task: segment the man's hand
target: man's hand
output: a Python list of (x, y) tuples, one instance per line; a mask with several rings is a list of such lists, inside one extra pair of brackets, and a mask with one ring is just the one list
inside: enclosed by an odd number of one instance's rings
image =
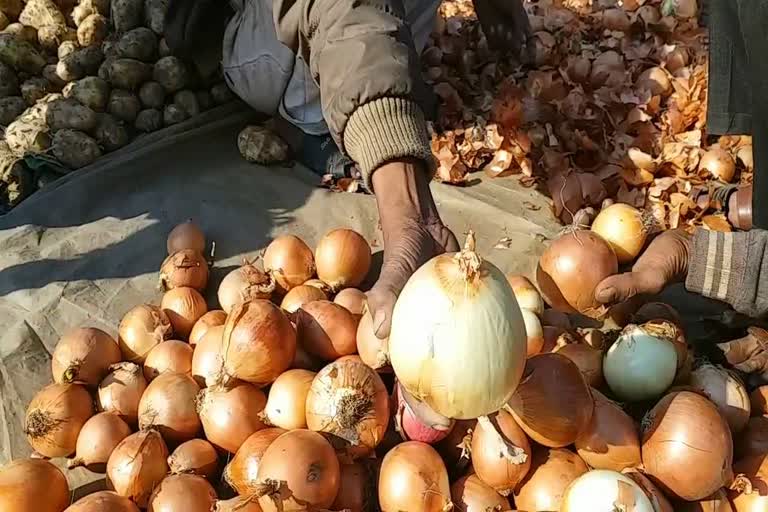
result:
[(484, 33), (491, 47), (519, 58), (523, 52), (523, 57), (530, 58), (533, 48), (527, 44), (531, 34), (531, 29), (527, 14), (524, 9), (522, 0), (474, 0), (475, 10)]
[(663, 233), (654, 239), (643, 254), (638, 259), (630, 272), (608, 277), (598, 284), (595, 290), (595, 299), (601, 303), (610, 305), (623, 302), (638, 295), (654, 295), (660, 293), (667, 285), (684, 280), (687, 274), (690, 243), (690, 236), (683, 230), (671, 230)]
[(397, 297), (409, 278), (417, 268), (437, 254), (458, 251), (459, 247), (454, 235), (441, 221), (429, 188), (429, 180), (419, 160), (407, 159), (386, 164), (373, 173), (372, 182), (377, 201), (384, 239), (384, 260), (379, 279), (368, 294), (368, 304), (373, 320), (374, 331), (379, 338), (387, 338), (390, 332), (392, 313)]
[(728, 363), (738, 370), (752, 375), (753, 384), (761, 385), (768, 382), (768, 331), (757, 327), (750, 327), (747, 336), (729, 342), (718, 344), (718, 348), (722, 351), (724, 356)]

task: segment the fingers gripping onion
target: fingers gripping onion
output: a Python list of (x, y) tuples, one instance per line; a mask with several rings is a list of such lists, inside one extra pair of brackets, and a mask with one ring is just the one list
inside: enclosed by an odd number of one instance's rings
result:
[(198, 410), (206, 438), (220, 449), (235, 453), (246, 439), (255, 432), (265, 428), (265, 424), (259, 419), (267, 401), (266, 397), (262, 391), (249, 383), (241, 382), (235, 382), (225, 386), (219, 385), (203, 389), (200, 393), (197, 400)]
[(328, 298), (325, 292), (319, 288), (308, 285), (300, 285), (291, 289), (284, 297), (281, 303), (281, 308), (290, 313), (293, 313), (308, 303), (319, 300), (327, 300)]
[(139, 402), (147, 386), (141, 367), (133, 363), (123, 362), (112, 366), (108, 375), (99, 385), (98, 392), (98, 404), (100, 410), (117, 414), (122, 419), (130, 425), (137, 425)]
[(579, 456), (594, 469), (606, 469), (616, 471), (620, 471), (628, 467), (638, 466), (641, 462), (640, 441), (637, 429), (632, 418), (623, 411), (620, 406), (609, 400), (596, 390), (592, 390), (595, 406), (592, 417), (588, 425), (579, 435), (574, 444)]
[[(677, 510), (680, 512), (735, 512), (728, 497), (727, 493), (723, 488), (712, 495), (704, 499), (693, 502), (680, 503)], [(747, 508), (743, 510), (757, 510)]]
[(642, 212), (630, 205), (622, 203), (615, 203), (600, 211), (590, 229), (604, 239), (613, 249), (620, 264), (629, 263), (637, 257), (644, 246), (649, 231), (652, 226), (652, 216), (644, 216)]
[(186, 287), (177, 287), (166, 292), (163, 297), (161, 303), (161, 308), (168, 317), (171, 323), (174, 332), (182, 339), (187, 339), (194, 325), (207, 311), (207, 304), (201, 294), (192, 288)]
[(595, 388), (599, 388), (603, 383), (603, 354), (601, 350), (598, 350), (584, 343), (567, 343), (554, 349), (555, 352), (566, 357), (574, 363), (580, 370), (588, 385)]
[(200, 430), (201, 424), (196, 409), (195, 399), (200, 389), (190, 375), (167, 373), (156, 377), (148, 386), (139, 404), (139, 429), (156, 428), (168, 442), (182, 442), (196, 437)]
[(358, 323), (366, 305), (366, 297), (365, 293), (358, 289), (354, 288), (347, 288), (340, 291), (334, 298), (334, 303), (342, 306), (350, 312)]
[(68, 333), (59, 340), (51, 357), (53, 379), (55, 383), (79, 383), (95, 387), (104, 377), (107, 373), (110, 365), (117, 363), (121, 360), (121, 353), (117, 342), (105, 332), (96, 328), (79, 328)]
[(279, 428), (267, 428), (256, 432), (246, 440), (226, 467), (223, 474), (224, 480), (241, 495), (252, 495), (259, 489), (258, 472), (261, 461), (266, 450), (273, 441), (287, 431)]
[(252, 263), (246, 262), (244, 265), (230, 272), (222, 281), (218, 290), (218, 299), (221, 307), (226, 313), (230, 313), (232, 309), (237, 303), (249, 301), (257, 299), (269, 299), (275, 289), (275, 282), (272, 276), (258, 268)]
[(50, 512), (62, 512), (70, 502), (69, 490), (66, 478), (58, 468), (46, 460), (38, 459), (21, 459), (12, 461), (0, 469), (0, 510), (11, 512), (21, 511)]
[(266, 249), (263, 258), (265, 269), (273, 275), (277, 286), (277, 292), (281, 295), (309, 280), (315, 274), (315, 266), (314, 257), (310, 248), (298, 237), (291, 235), (283, 235), (273, 240)]
[(612, 512), (616, 510), (631, 510), (635, 512), (654, 512), (654, 507), (649, 499), (640, 487), (630, 478), (617, 472), (608, 470), (592, 470), (579, 477), (570, 484), (564, 495), (562, 504), (559, 510), (563, 512), (581, 512), (587, 510), (598, 512)]
[(264, 413), (266, 423), (288, 430), (307, 428), (306, 415), (306, 405), (308, 392), (317, 373), (302, 369), (291, 369), (280, 375), (271, 385)]
[(524, 276), (517, 274), (507, 274), (506, 278), (512, 288), (519, 307), (523, 310), (527, 310), (538, 316), (542, 315), (544, 311), (544, 303), (541, 295), (531, 281)]
[(559, 511), (567, 488), (570, 483), (588, 471), (588, 467), (579, 456), (567, 449), (550, 449), (539, 447), (534, 450), (532, 459), (531, 468), (526, 477), (514, 491), (514, 503), (519, 510), (536, 511)]
[(208, 264), (203, 254), (195, 250), (189, 249), (185, 249), (176, 252), (166, 258), (161, 266), (160, 273), (160, 282), (163, 288), (166, 290), (178, 287), (191, 287), (198, 291), (204, 291), (207, 285), (209, 277), (209, 271)]
[(129, 498), (141, 508), (146, 508), (151, 494), (154, 488), (166, 475), (168, 471), (167, 461), (168, 449), (160, 434), (154, 430), (146, 430), (130, 435), (119, 444), (112, 453), (107, 464), (107, 484), (120, 495)]
[(149, 501), (148, 512), (211, 512), (217, 500), (217, 496), (211, 484), (201, 476), (185, 474), (167, 476), (161, 481), (154, 490)]
[(378, 483), (379, 504), (382, 512), (396, 512), (400, 511), (419, 512), (446, 512), (452, 509), (449, 481), (446, 467), (438, 454), (430, 445), (414, 441), (409, 441), (398, 445), (388, 452), (381, 464)]
[(205, 251), (206, 243), (205, 236), (201, 229), (189, 219), (185, 222), (177, 225), (173, 229), (169, 234), (167, 240), (167, 251), (170, 256), (178, 251), (188, 249), (202, 253)]
[(366, 308), (359, 322), (357, 330), (356, 339), (357, 352), (361, 358), (367, 365), (376, 370), (389, 366), (388, 343), (388, 339), (382, 339), (377, 336), (373, 329), (373, 322), (371, 314)]
[(192, 439), (181, 444), (172, 452), (168, 459), (168, 465), (172, 474), (194, 474), (205, 477), (210, 479), (214, 476), (218, 467), (218, 455), (213, 445), (208, 441), (201, 439)]
[(768, 453), (768, 416), (763, 415), (755, 417), (749, 419), (744, 429), (734, 439), (734, 449), (736, 457), (741, 458), (761, 453)]
[(156, 377), (163, 373), (179, 373), (190, 374), (192, 368), (193, 348), (187, 343), (177, 340), (169, 340), (159, 344), (149, 352), (145, 361), (143, 369), (146, 381), (150, 382)]
[(326, 360), (331, 361), (343, 356), (354, 354), (356, 350), (356, 341), (357, 323), (351, 313), (344, 307), (329, 301), (319, 300), (304, 305), (296, 312), (296, 320), (298, 336), (300, 343), (309, 353)]
[(194, 349), (192, 363), (192, 375), (200, 387), (211, 386), (222, 380), (224, 373), (224, 361), (222, 351), (223, 334), (225, 329), (223, 325), (210, 328)]
[(396, 430), (404, 440), (413, 440), (433, 444), (443, 439), (449, 435), (456, 422), (435, 412), (426, 404), (417, 400), (396, 382), (394, 393), (394, 402), (397, 408), (394, 415)]
[(168, 316), (157, 306), (145, 304), (135, 307), (126, 314), (120, 322), (118, 342), (124, 359), (141, 364), (150, 350), (163, 341), (171, 339), (172, 335), (172, 327)]
[(473, 474), (461, 478), (451, 485), (451, 496), (454, 508), (457, 512), (475, 512), (498, 511), (506, 511), (511, 508), (507, 499), (499, 494), (486, 484), (476, 475)]
[(511, 289), (500, 269), (476, 255), (474, 234), (470, 232), (464, 250), (454, 254), (444, 254), (431, 259), (413, 274), (402, 291), (394, 308), (389, 344), (391, 363), (400, 383), (417, 399), (425, 402), (435, 411), (443, 416), (458, 419), (476, 418), (497, 411), (512, 395), (521, 377), (525, 363), (526, 345), (525, 325)]
[(93, 402), (86, 388), (80, 385), (72, 384), (52, 384), (45, 387), (34, 396), (27, 409), (24, 426), (24, 431), (28, 441), (34, 450), (45, 457), (59, 457), (71, 455), (76, 449), (77, 439), (81, 429), (85, 423), (93, 414)]
[(209, 329), (216, 326), (223, 326), (228, 315), (222, 310), (211, 310), (206, 313), (195, 323), (189, 336), (189, 344), (193, 346), (200, 342)]
[(509, 413), (503, 410), (491, 416), (480, 418), (477, 427), (472, 435), (471, 451), (472, 465), (480, 479), (501, 495), (508, 496), (511, 492), (523, 479), (531, 468), (531, 447), (527, 437)]
[(521, 311), (525, 326), (527, 339), (527, 358), (540, 353), (544, 346), (544, 333), (539, 318), (532, 312), (522, 308)]
[(114, 413), (103, 412), (93, 416), (83, 425), (77, 440), (75, 458), (71, 459), (68, 464), (69, 469), (80, 466), (86, 466), (90, 471), (103, 472), (110, 455), (117, 445), (130, 434), (131, 430), (127, 423)]
[(99, 491), (82, 498), (65, 510), (65, 512), (139, 512), (139, 508), (129, 499), (119, 495), (112, 491)]
[(708, 364), (704, 364), (691, 372), (690, 379), (690, 386), (710, 399), (716, 406), (728, 423), (732, 434), (736, 434), (742, 431), (749, 420), (751, 408), (746, 388), (740, 378), (734, 373), (723, 368)]
[(326, 234), (317, 245), (315, 253), (315, 260), (318, 278), (329, 285), (333, 291), (337, 291), (347, 287), (358, 287), (366, 277), (370, 268), (372, 258), (370, 245), (361, 235), (351, 229), (335, 229)]

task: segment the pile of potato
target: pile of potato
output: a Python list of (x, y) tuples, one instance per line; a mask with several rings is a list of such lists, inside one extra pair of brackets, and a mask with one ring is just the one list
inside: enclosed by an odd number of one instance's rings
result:
[(168, 0), (0, 0), (0, 135), (0, 171), (0, 205), (13, 206), (46, 180), (35, 183), (19, 159), (31, 154), (44, 155), (54, 158), (67, 169), (76, 169), (91, 163), (103, 154), (120, 148), (139, 135), (181, 122), (203, 111), (232, 100), (233, 96), (219, 74), (210, 79), (202, 79), (194, 68), (171, 54), (162, 36)]

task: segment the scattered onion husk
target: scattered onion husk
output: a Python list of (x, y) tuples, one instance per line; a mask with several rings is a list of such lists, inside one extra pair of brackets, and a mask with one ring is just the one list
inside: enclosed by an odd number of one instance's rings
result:
[(579, 456), (567, 449), (550, 449), (543, 447), (536, 447), (533, 451), (533, 456), (531, 460), (531, 468), (524, 479), (514, 491), (514, 503), (519, 510), (538, 511), (559, 511), (565, 492), (570, 483), (589, 470), (587, 466)]
[(315, 372), (302, 369), (290, 369), (282, 374), (271, 384), (264, 412), (264, 419), (265, 423), (288, 430), (307, 428), (306, 415), (306, 408), (307, 396), (316, 374)]
[(189, 219), (185, 222), (179, 224), (172, 229), (167, 238), (167, 253), (170, 255), (182, 250), (188, 249), (203, 253), (206, 247), (205, 235), (201, 229)]
[(248, 383), (235, 381), (225, 385), (218, 385), (206, 388), (200, 391), (197, 400), (197, 408), (206, 438), (218, 448), (232, 453), (236, 452), (247, 438), (253, 433), (266, 427), (260, 418), (267, 401), (265, 394), (258, 388)]
[(143, 363), (148, 352), (158, 344), (172, 338), (173, 333), (170, 319), (158, 306), (144, 304), (131, 309), (122, 319), (119, 326), (119, 336), (118, 341), (124, 360), (137, 363)]
[(749, 420), (751, 409), (749, 397), (746, 388), (740, 378), (735, 373), (721, 367), (704, 363), (690, 373), (689, 384), (693, 389), (701, 393), (714, 403), (728, 423), (732, 434), (736, 434), (742, 431)]
[(121, 360), (121, 352), (118, 344), (108, 333), (96, 328), (78, 328), (69, 332), (59, 340), (51, 357), (53, 379), (54, 383), (77, 383), (95, 387), (103, 379), (111, 365), (117, 363)]
[(315, 266), (314, 257), (311, 250), (304, 241), (294, 235), (283, 235), (273, 240), (267, 247), (263, 256), (264, 267), (274, 277), (278, 294), (282, 295), (313, 277), (315, 273)]
[(227, 315), (225, 311), (221, 310), (211, 310), (206, 313), (195, 323), (189, 336), (189, 344), (193, 346), (200, 342), (209, 329), (216, 326), (223, 326), (226, 321)]
[(20, 459), (12, 461), (0, 468), (0, 509), (9, 512), (24, 512), (28, 511), (43, 512), (61, 512), (70, 504), (70, 495), (67, 481), (63, 473), (55, 466), (46, 460), (38, 459)]
[(458, 512), (476, 512), (499, 511), (506, 511), (510, 509), (510, 505), (508, 499), (498, 493), (491, 487), (486, 484), (475, 474), (470, 474), (459, 479), (452, 484), (450, 488), (454, 510)]
[(200, 431), (201, 425), (197, 412), (195, 399), (200, 389), (192, 377), (184, 374), (165, 373), (160, 375), (149, 384), (141, 398), (139, 405), (139, 428), (143, 430), (150, 428), (156, 429), (168, 443), (179, 443), (195, 438)]
[(333, 301), (335, 303), (342, 306), (350, 312), (358, 323), (359, 322), (367, 303), (366, 294), (357, 288), (345, 288), (337, 293)]
[(92, 400), (86, 388), (76, 384), (58, 384), (54, 383), (43, 388), (34, 396), (27, 409), (24, 424), (24, 432), (29, 443), (37, 453), (50, 458), (67, 456), (75, 452), (78, 436), (83, 425), (94, 413)]
[(539, 319), (533, 312), (522, 308), (521, 311), (525, 326), (527, 339), (527, 357), (540, 354), (545, 344), (543, 328)]
[(554, 447), (562, 447), (573, 443), (581, 432), (587, 428), (594, 409), (594, 403), (590, 390), (577, 366), (566, 357), (558, 354), (541, 354), (528, 359), (521, 382), (508, 404), (508, 409), (518, 424), (531, 439), (545, 446)]
[[(704, 499), (693, 502), (681, 502), (677, 504), (677, 512), (735, 512), (735, 510), (732, 506), (725, 489), (721, 489), (712, 495)], [(747, 511), (752, 509), (743, 509)]]
[(733, 472), (741, 477), (731, 486), (733, 490), (728, 493), (734, 512), (759, 512), (768, 510), (768, 453), (750, 455), (739, 460), (733, 465)]
[(129, 362), (122, 362), (110, 367), (110, 372), (99, 385), (97, 394), (99, 410), (116, 414), (127, 423), (132, 426), (137, 425), (139, 402), (147, 387), (147, 383), (140, 366)]
[(193, 354), (194, 350), (192, 346), (185, 342), (177, 340), (168, 340), (157, 345), (148, 353), (144, 363), (143, 372), (147, 381), (150, 382), (156, 377), (163, 373), (178, 373), (191, 374)]
[(640, 486), (651, 501), (655, 512), (676, 512), (667, 498), (657, 486), (638, 468), (627, 468), (621, 472), (627, 476), (628, 476)]
[(599, 388), (603, 383), (603, 352), (584, 343), (568, 343), (555, 348), (554, 352), (566, 357), (574, 363), (580, 370), (587, 384), (594, 388)]
[(393, 398), (395, 409), (394, 418), (396, 430), (404, 440), (413, 440), (433, 444), (440, 441), (449, 435), (456, 421), (440, 415), (434, 411), (426, 404), (415, 399), (412, 395), (402, 388), (399, 383), (395, 383)]
[(699, 163), (699, 171), (706, 171), (718, 180), (728, 183), (732, 181), (735, 175), (735, 160), (729, 152), (717, 147), (713, 147), (704, 153)]
[[(129, 499), (118, 494), (112, 491), (99, 491), (81, 498), (63, 512), (139, 512), (139, 508)], [(40, 510), (38, 507), (34, 510)]]
[(163, 297), (161, 303), (161, 308), (168, 317), (171, 323), (174, 333), (179, 337), (186, 340), (189, 336), (194, 325), (207, 311), (207, 305), (205, 300), (199, 292), (192, 288), (188, 287), (176, 287), (166, 292)]
[(146, 508), (154, 487), (165, 477), (168, 471), (167, 459), (168, 455), (168, 449), (162, 437), (157, 431), (150, 429), (132, 434), (123, 440), (112, 453), (107, 464), (107, 484), (120, 495), (129, 498), (141, 508)]
[(754, 416), (758, 416), (768, 414), (768, 385), (763, 385), (754, 389), (750, 394), (750, 404), (751, 414)]
[(153, 512), (211, 512), (217, 500), (216, 492), (208, 481), (200, 476), (188, 474), (179, 474), (165, 477), (155, 488), (149, 500), (148, 511)]
[(734, 436), (734, 454), (739, 459), (752, 455), (763, 453), (768, 453), (768, 416), (764, 415), (750, 418), (745, 426), (738, 436)]
[(201, 292), (205, 290), (209, 277), (209, 270), (207, 261), (202, 253), (192, 249), (184, 249), (176, 252), (166, 258), (162, 264), (160, 270), (160, 282), (162, 287), (166, 290), (172, 289), (178, 287), (191, 287)]
[(512, 289), (519, 307), (523, 310), (527, 310), (538, 316), (542, 315), (544, 311), (544, 302), (542, 296), (530, 280), (524, 275), (508, 273), (506, 278)]
[(632, 479), (618, 472), (609, 470), (592, 470), (580, 476), (569, 485), (564, 495), (559, 511), (564, 512), (581, 512), (587, 510), (631, 510), (635, 512), (654, 512), (655, 510), (650, 500), (641, 487)]
[(356, 335), (356, 345), (358, 354), (367, 365), (376, 370), (382, 369), (389, 366), (388, 343), (388, 338), (379, 338), (375, 333), (373, 329), (373, 321), (370, 312), (366, 308), (359, 322)]
[(336, 291), (349, 287), (358, 287), (365, 279), (370, 268), (372, 257), (370, 245), (361, 235), (351, 229), (334, 229), (326, 234), (317, 245), (315, 252), (315, 261), (318, 278), (329, 286), (332, 290)]
[(171, 474), (195, 474), (210, 479), (215, 475), (219, 464), (217, 451), (211, 443), (202, 439), (192, 439), (181, 444), (172, 452), (167, 461)]
[(327, 300), (328, 298), (325, 292), (321, 289), (314, 286), (302, 284), (291, 289), (283, 298), (280, 307), (289, 313), (293, 313), (308, 303), (319, 300)]
[(331, 507), (332, 510), (346, 510), (350, 512), (365, 512), (369, 510), (376, 498), (375, 481), (372, 476), (368, 465), (363, 462), (357, 462), (348, 464), (342, 464), (340, 468), (340, 486), (336, 497)]
[(446, 468), (438, 453), (430, 445), (414, 441), (408, 441), (394, 447), (385, 455), (380, 468), (378, 484), (378, 494), (380, 507), (383, 512), (411, 511), (428, 512), (446, 512), (452, 509), (449, 481)]
[(532, 450), (527, 436), (509, 413), (503, 410), (491, 416), (478, 419), (478, 424), (472, 435), (471, 448), (471, 456), (473, 469), (484, 483), (503, 496), (508, 496), (511, 492), (523, 479), (531, 468), (531, 462)]
[(614, 251), (620, 265), (631, 262), (637, 257), (644, 246), (650, 228), (649, 217), (645, 217), (639, 210), (630, 205), (622, 203), (615, 203), (600, 211), (591, 226), (591, 230), (596, 233), (606, 241)]
[(258, 431), (253, 434), (243, 443), (234, 456), (224, 469), (223, 477), (226, 482), (241, 495), (252, 495), (259, 489), (258, 470), (264, 453), (272, 442), (287, 431), (280, 428), (267, 428)]
[(224, 361), (222, 351), (222, 346), (224, 325), (211, 327), (195, 347), (192, 360), (192, 375), (200, 387), (211, 386), (221, 381), (224, 375)]
[(87, 467), (91, 471), (103, 473), (106, 468), (106, 464), (112, 452), (121, 441), (131, 434), (131, 430), (127, 423), (120, 418), (116, 413), (101, 412), (93, 416), (86, 421), (79, 433), (76, 446), (75, 457), (68, 462), (68, 469), (83, 466)]
[(259, 269), (255, 264), (246, 261), (242, 266), (233, 270), (224, 277), (218, 289), (218, 299), (222, 310), (229, 314), (236, 304), (258, 299), (270, 299), (275, 289), (275, 281), (272, 275)]
[(609, 400), (598, 391), (593, 389), (592, 393), (595, 405), (592, 417), (587, 427), (579, 435), (574, 444), (578, 454), (591, 468), (618, 471), (639, 465), (641, 461), (640, 440), (638, 430), (632, 418), (617, 404)]
[(299, 342), (309, 353), (330, 362), (343, 356), (354, 354), (357, 348), (356, 341), (357, 323), (351, 313), (344, 307), (326, 300), (318, 300), (303, 305), (296, 313), (296, 322)]
[[(687, 391), (669, 393), (658, 402), (643, 421), (641, 446), (642, 458), (646, 473), (673, 495), (688, 501), (698, 500), (710, 495), (732, 480), (731, 464), (733, 455), (733, 447), (730, 433), (727, 423), (714, 404), (699, 394)], [(673, 459), (676, 464), (669, 464)]]

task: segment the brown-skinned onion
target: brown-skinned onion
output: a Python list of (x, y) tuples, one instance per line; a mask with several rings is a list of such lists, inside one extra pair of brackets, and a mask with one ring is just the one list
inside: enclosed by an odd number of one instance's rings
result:
[(315, 372), (302, 369), (291, 369), (281, 374), (271, 385), (264, 410), (264, 416), (267, 424), (290, 430), (301, 428), (307, 428), (306, 413), (307, 396), (316, 375)]
[(451, 495), (447, 470), (439, 455), (430, 445), (416, 441), (407, 441), (392, 448), (385, 456), (382, 462), (379, 474), (378, 487), (379, 502), (382, 512), (414, 511), (423, 512), (443, 512), (451, 510)]
[(172, 338), (173, 332), (170, 320), (166, 314), (157, 306), (146, 304), (131, 309), (122, 319), (119, 326), (119, 334), (118, 341), (124, 360), (137, 363), (143, 363), (149, 351), (161, 342)]
[(193, 377), (200, 387), (211, 386), (223, 380), (224, 376), (224, 361), (222, 351), (222, 345), (224, 329), (224, 325), (211, 327), (196, 346), (193, 353), (191, 373)]
[(194, 349), (188, 343), (177, 340), (168, 340), (157, 345), (149, 352), (145, 360), (143, 370), (147, 382), (151, 382), (155, 378), (164, 372), (191, 374), (192, 362)]
[(356, 288), (347, 288), (338, 292), (334, 298), (333, 302), (346, 308), (359, 323), (360, 319), (366, 306), (367, 301), (365, 293)]
[(593, 415), (586, 429), (581, 432), (575, 443), (575, 448), (579, 456), (594, 469), (604, 469), (616, 471), (621, 471), (626, 468), (636, 466), (641, 463), (640, 439), (637, 427), (631, 417), (617, 404), (607, 399), (604, 395), (593, 389), (592, 392), (595, 404)]
[(258, 470), (264, 453), (272, 442), (287, 431), (280, 428), (267, 428), (258, 431), (253, 434), (243, 443), (234, 456), (224, 469), (223, 477), (226, 482), (241, 495), (252, 495), (259, 489)]
[(155, 488), (149, 500), (148, 512), (174, 512), (178, 511), (191, 512), (211, 512), (217, 500), (216, 492), (206, 479), (197, 475), (179, 474), (165, 477)]
[(186, 340), (189, 336), (194, 325), (207, 311), (207, 305), (205, 300), (197, 290), (189, 287), (177, 287), (167, 291), (163, 296), (161, 303), (161, 308), (168, 317), (171, 323), (174, 333), (181, 339)]
[(136, 426), (138, 419), (138, 409), (140, 400), (147, 387), (147, 383), (140, 366), (134, 363), (124, 362), (112, 366), (109, 373), (99, 385), (97, 394), (99, 410), (117, 414), (129, 425)]
[(223, 326), (226, 320), (227, 316), (226, 312), (222, 310), (211, 310), (206, 313), (195, 323), (189, 336), (189, 344), (193, 346), (200, 342), (208, 330), (212, 327), (219, 326)]
[(202, 253), (192, 249), (184, 249), (176, 252), (167, 257), (163, 262), (160, 269), (160, 283), (165, 290), (172, 289), (178, 287), (190, 287), (200, 291), (204, 291), (207, 285), (209, 277), (209, 270), (207, 261)]
[(112, 491), (99, 491), (84, 497), (79, 500), (66, 509), (65, 512), (140, 512), (138, 507), (129, 499), (118, 494)]
[(349, 229), (335, 229), (326, 234), (319, 242), (315, 251), (315, 261), (318, 278), (329, 285), (333, 290), (337, 291), (347, 287), (357, 287), (363, 282), (367, 275), (371, 264), (371, 248), (367, 241), (358, 233)]
[(304, 241), (293, 235), (282, 235), (273, 240), (266, 248), (263, 258), (265, 270), (271, 273), (275, 279), (277, 292), (282, 295), (313, 277), (315, 270), (314, 254)]
[(294, 313), (303, 306), (308, 303), (318, 300), (327, 300), (328, 298), (325, 292), (321, 289), (314, 286), (302, 284), (293, 288), (285, 294), (281, 303), (281, 308), (290, 313)]
[(199, 475), (211, 479), (214, 475), (218, 467), (218, 454), (214, 446), (208, 441), (201, 439), (192, 439), (181, 444), (172, 452), (167, 461), (171, 474), (178, 474), (186, 473)]
[(10, 462), (0, 468), (0, 509), (9, 512), (61, 512), (70, 504), (70, 496), (67, 481), (63, 473), (58, 468), (48, 461), (40, 459), (18, 459)]
[(195, 400), (200, 388), (191, 376), (183, 374), (166, 373), (158, 376), (147, 387), (139, 403), (139, 428), (143, 430), (151, 427), (157, 429), (168, 443), (182, 442), (195, 438), (201, 429), (200, 419), (197, 413)]
[(334, 360), (346, 355), (355, 354), (357, 347), (356, 339), (357, 329), (357, 323), (350, 312), (344, 307), (329, 301), (321, 300), (305, 304), (296, 313), (296, 322), (299, 342), (309, 353), (328, 361)]
[(255, 264), (246, 261), (242, 266), (233, 270), (224, 277), (218, 289), (218, 299), (222, 310), (229, 314), (235, 305), (239, 303), (259, 299), (269, 299), (275, 289), (275, 282), (272, 275), (259, 269)]
[(531, 468), (531, 462), (532, 450), (527, 436), (509, 413), (503, 410), (491, 416), (479, 419), (478, 424), (472, 435), (471, 450), (472, 465), (475, 471), (482, 481), (503, 496), (508, 496), (511, 492), (523, 479)]
[(67, 456), (75, 452), (79, 433), (85, 423), (94, 413), (92, 399), (84, 386), (75, 384), (57, 384), (53, 383), (43, 388), (32, 399), (27, 409), (24, 424), (24, 432), (29, 443), (36, 452), (46, 457), (58, 457)]
[(519, 510), (540, 511), (559, 511), (566, 490), (569, 484), (588, 471), (588, 467), (580, 457), (568, 449), (549, 449), (545, 447), (536, 447), (533, 451), (531, 468), (525, 478), (514, 491), (514, 503)]
[(199, 227), (190, 219), (185, 222), (178, 224), (172, 229), (167, 238), (166, 248), (169, 255), (181, 250), (188, 249), (194, 250), (201, 253), (205, 252), (206, 244), (205, 235)]
[(595, 388), (599, 388), (603, 383), (603, 372), (602, 368), (603, 362), (603, 352), (583, 343), (576, 343), (569, 343), (556, 347), (553, 352), (557, 353), (566, 357), (574, 363), (578, 367), (589, 386)]
[(121, 353), (118, 343), (108, 334), (100, 329), (94, 328), (79, 328), (71, 331), (60, 338), (51, 357), (53, 379), (54, 383), (79, 383), (94, 387), (101, 381), (108, 372), (111, 365), (117, 363), (121, 360)]
[(485, 512), (493, 510), (498, 511), (508, 511), (510, 507), (508, 499), (498, 493), (491, 487), (486, 484), (475, 473), (461, 478), (451, 485), (451, 496), (454, 508), (458, 512)]
[(107, 481), (109, 486), (122, 496), (129, 498), (136, 503), (139, 507), (146, 508), (153, 489), (166, 475), (168, 471), (167, 459), (168, 455), (168, 449), (160, 434), (154, 430), (150, 429), (132, 434), (123, 440), (112, 453), (107, 464)]
[(266, 427), (261, 418), (267, 399), (265, 395), (261, 390), (249, 383), (236, 381), (225, 386), (219, 385), (206, 388), (200, 391), (197, 400), (197, 408), (206, 438), (218, 448), (232, 453), (236, 452), (247, 438), (253, 433)]
[(86, 421), (79, 433), (76, 448), (75, 457), (68, 462), (68, 469), (83, 466), (94, 472), (104, 472), (108, 459), (112, 452), (121, 441), (131, 434), (131, 430), (128, 424), (115, 413), (101, 412), (93, 416)]

